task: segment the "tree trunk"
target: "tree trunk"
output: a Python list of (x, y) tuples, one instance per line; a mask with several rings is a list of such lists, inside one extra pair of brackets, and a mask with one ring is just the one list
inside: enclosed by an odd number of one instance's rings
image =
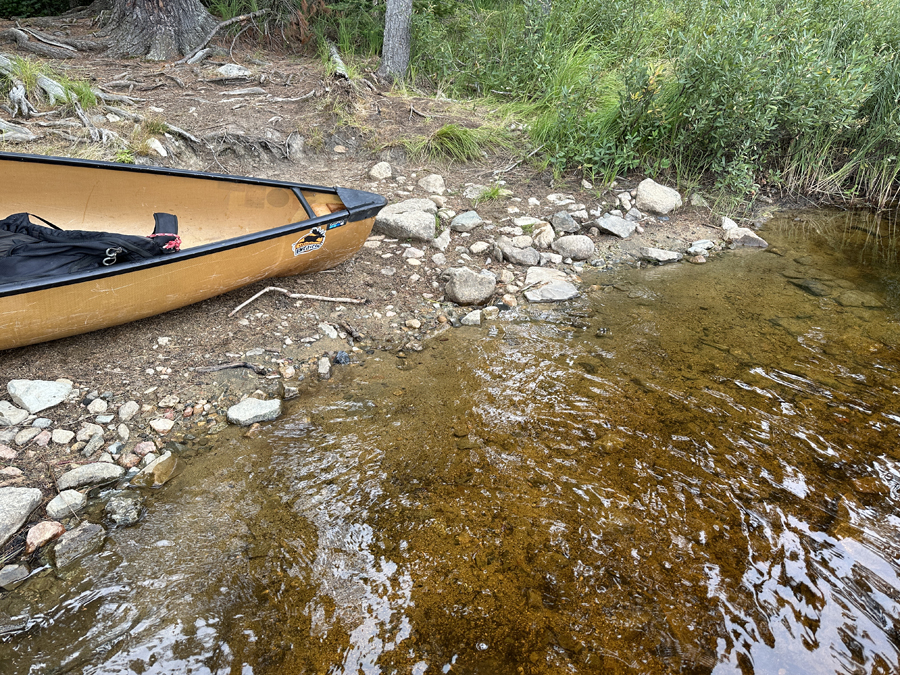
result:
[(410, 26), (412, 11), (412, 0), (386, 0), (386, 9), (384, 39), (381, 64), (376, 74), (381, 78), (397, 80), (405, 77), (409, 62), (411, 41)]
[(110, 46), (108, 54), (114, 57), (137, 56), (160, 61), (171, 60), (188, 53), (201, 42), (218, 23), (206, 10), (199, 0), (113, 0), (113, 10), (109, 23)]

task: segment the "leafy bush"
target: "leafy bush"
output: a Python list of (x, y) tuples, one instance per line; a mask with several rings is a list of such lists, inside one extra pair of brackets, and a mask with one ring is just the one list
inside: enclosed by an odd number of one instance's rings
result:
[(0, 17), (8, 18), (13, 17), (22, 17), (53, 16), (61, 14), (67, 11), (71, 8), (70, 0), (0, 0)]

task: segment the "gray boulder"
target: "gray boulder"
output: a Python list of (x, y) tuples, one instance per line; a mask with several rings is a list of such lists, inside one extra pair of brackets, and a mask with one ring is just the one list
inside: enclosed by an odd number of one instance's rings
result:
[(28, 566), (16, 564), (14, 565), (7, 565), (0, 569), (0, 587), (7, 591), (15, 589), (23, 581), (28, 577), (29, 573)]
[(660, 215), (664, 215), (682, 206), (682, 199), (680, 193), (676, 190), (659, 184), (648, 177), (638, 185), (635, 204), (639, 210)]
[(123, 467), (105, 462), (97, 462), (74, 468), (60, 476), (57, 482), (57, 486), (60, 491), (104, 484), (118, 479), (126, 472)]
[(477, 273), (466, 267), (452, 268), (447, 271), (449, 278), (444, 290), (446, 298), (459, 305), (466, 305), (481, 304), (487, 301), (495, 292), (497, 282), (495, 276), (484, 270)]
[(560, 254), (565, 258), (570, 258), (574, 260), (585, 260), (589, 258), (594, 254), (595, 248), (593, 243), (590, 238), (584, 235), (568, 235), (555, 240), (552, 245), (553, 250)]
[(682, 253), (650, 247), (642, 247), (639, 252), (641, 259), (651, 262), (662, 264), (680, 261), (683, 257)]
[(72, 384), (65, 382), (56, 382), (36, 380), (11, 380), (6, 387), (14, 403), (33, 414), (42, 410), (55, 406), (64, 401), (72, 390)]
[(522, 248), (516, 247), (511, 239), (504, 237), (499, 237), (497, 241), (497, 245), (505, 259), (514, 264), (529, 266), (537, 266), (540, 262), (540, 255), (538, 251), (532, 247)]
[(617, 236), (624, 239), (632, 235), (636, 229), (637, 223), (633, 221), (609, 214), (606, 214), (595, 221), (595, 225), (603, 232)]
[(570, 282), (557, 280), (544, 285), (538, 288), (525, 291), (524, 295), (528, 301), (533, 303), (544, 302), (555, 302), (568, 300), (577, 296), (578, 292), (577, 288)]
[(263, 400), (252, 398), (248, 398), (235, 405), (230, 407), (227, 412), (227, 418), (230, 423), (237, 424), (241, 426), (248, 426), (258, 422), (275, 420), (281, 415), (282, 409), (282, 402), (278, 399)]
[(568, 212), (561, 211), (556, 213), (552, 216), (550, 221), (554, 229), (558, 233), (574, 233), (579, 231), (581, 226)]
[(381, 210), (375, 220), (374, 229), (386, 235), (400, 239), (405, 239), (409, 238), (429, 242), (435, 239), (436, 233), (436, 220), (437, 206), (431, 199), (411, 199), (394, 204), (390, 204)]
[(57, 568), (64, 568), (79, 558), (99, 548), (104, 542), (106, 531), (102, 526), (84, 521), (82, 524), (64, 534), (58, 539), (53, 551)]
[(475, 210), (462, 213), (458, 215), (451, 221), (450, 228), (455, 231), (460, 232), (469, 232), (482, 225), (484, 221)]
[(20, 528), (34, 509), (39, 505), (42, 499), (42, 492), (36, 488), (0, 487), (0, 546), (6, 543)]

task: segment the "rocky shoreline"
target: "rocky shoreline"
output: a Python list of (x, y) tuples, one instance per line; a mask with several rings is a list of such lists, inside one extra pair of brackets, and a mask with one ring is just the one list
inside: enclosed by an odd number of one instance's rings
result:
[[(265, 295), (223, 318), (223, 301), (217, 299), (208, 339), (202, 345), (182, 323), (170, 335), (171, 317), (147, 324), (156, 339), (138, 344), (139, 355), (105, 368), (97, 379), (86, 370), (53, 378), (41, 358), (25, 358), (23, 354), (47, 352), (45, 344), (16, 350), (18, 377), (0, 379), (6, 390), (0, 401), (0, 587), (7, 592), (47, 566), (64, 567), (103, 545), (107, 527), (124, 527), (140, 521), (144, 489), (160, 486), (179, 472), (185, 450), (210, 446), (215, 435), (236, 424), (254, 435), (260, 423), (279, 417), (283, 403), (376, 348), (405, 352), (422, 350), (424, 341), (454, 326), (477, 326), (522, 303), (559, 302), (578, 296), (585, 267), (610, 270), (623, 265), (658, 265), (684, 260), (698, 264), (720, 251), (741, 246), (766, 247), (760, 236), (726, 218), (713, 225), (701, 195), (691, 195), (688, 210), (678, 192), (646, 178), (630, 190), (616, 185), (601, 191), (585, 182), (571, 191), (519, 197), (501, 185), (465, 184), (450, 192), (439, 174), (397, 176), (385, 161), (369, 169), (364, 188), (387, 194), (392, 203), (378, 217), (373, 234), (343, 272), (382, 296), (356, 306), (339, 297), (292, 304), (285, 288)], [(99, 522), (83, 521), (78, 513), (102, 500)], [(297, 281), (293, 291), (326, 278), (325, 273)], [(98, 349), (88, 336), (68, 340), (84, 349)]]

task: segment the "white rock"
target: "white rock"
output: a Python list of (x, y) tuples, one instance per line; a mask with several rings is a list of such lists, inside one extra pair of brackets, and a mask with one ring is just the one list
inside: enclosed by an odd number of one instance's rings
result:
[(228, 78), (240, 78), (252, 76), (252, 71), (245, 67), (235, 64), (226, 64), (218, 68), (217, 71), (221, 77)]
[(27, 411), (16, 407), (9, 402), (0, 400), (0, 426), (15, 426), (23, 422), (30, 415)]
[(664, 215), (682, 206), (682, 199), (677, 190), (661, 185), (648, 178), (640, 183), (637, 189), (635, 204), (641, 211), (653, 213), (659, 215)]
[(72, 390), (71, 383), (55, 381), (57, 382), (35, 380), (10, 380), (7, 387), (10, 397), (15, 404), (33, 414), (42, 410), (55, 406), (64, 401)]
[(280, 416), (282, 411), (282, 402), (278, 399), (263, 400), (252, 398), (248, 398), (235, 405), (230, 407), (227, 412), (227, 418), (229, 422), (243, 426), (248, 426), (257, 422), (268, 421), (273, 420)]
[(76, 439), (80, 442), (86, 442), (96, 435), (100, 435), (102, 437), (104, 433), (104, 429), (99, 425), (87, 422), (83, 422), (81, 427), (76, 435)]
[(52, 433), (51, 438), (54, 443), (61, 445), (66, 445), (70, 443), (75, 436), (75, 433), (69, 430), (63, 429), (55, 429)]
[(554, 281), (535, 289), (526, 290), (524, 294), (527, 300), (532, 303), (543, 302), (551, 302), (564, 301), (578, 296), (578, 290), (574, 285), (567, 281)]
[(87, 496), (75, 490), (71, 489), (67, 489), (62, 491), (52, 500), (47, 504), (46, 509), (48, 517), (54, 520), (60, 520), (78, 513), (84, 508), (87, 502)]
[(392, 166), (387, 162), (383, 161), (376, 164), (369, 170), (368, 175), (372, 180), (383, 180), (392, 177)]
[(418, 186), (429, 193), (441, 195), (446, 191), (445, 183), (443, 177), (437, 174), (432, 174), (423, 178), (418, 181)]
[(139, 411), (140, 407), (138, 403), (132, 400), (121, 405), (118, 410), (119, 419), (126, 422), (133, 418)]
[(4, 545), (18, 530), (25, 522), (31, 513), (40, 503), (42, 499), (41, 489), (33, 488), (25, 488), (7, 487), (0, 489), (0, 546)]
[(174, 420), (170, 420), (165, 418), (159, 418), (150, 421), (149, 425), (159, 434), (166, 434), (172, 429), (175, 423)]
[(639, 252), (641, 258), (648, 261), (662, 264), (667, 263), (676, 262), (682, 259), (683, 255), (681, 253), (652, 247), (642, 247)]
[(491, 248), (491, 244), (483, 241), (479, 241), (473, 243), (469, 248), (470, 253), (474, 255), (479, 255), (487, 251)]
[(482, 322), (482, 310), (475, 310), (470, 312), (460, 319), (460, 324), (468, 326), (480, 326)]
[(537, 286), (549, 283), (568, 280), (566, 273), (560, 270), (542, 267), (530, 267), (526, 273), (525, 286)]
[(730, 243), (733, 247), (744, 247), (767, 248), (769, 244), (754, 232), (747, 228), (742, 228), (738, 227), (729, 229), (725, 232), (724, 239)]
[(159, 140), (151, 137), (147, 142), (147, 146), (159, 156), (164, 158), (168, 156), (168, 152)]
[(106, 412), (108, 408), (108, 402), (101, 398), (95, 398), (87, 407), (88, 411), (92, 414), (101, 414)]
[(731, 219), (727, 217), (723, 216), (722, 219), (722, 229), (726, 230), (737, 229), (738, 227), (737, 223)]

